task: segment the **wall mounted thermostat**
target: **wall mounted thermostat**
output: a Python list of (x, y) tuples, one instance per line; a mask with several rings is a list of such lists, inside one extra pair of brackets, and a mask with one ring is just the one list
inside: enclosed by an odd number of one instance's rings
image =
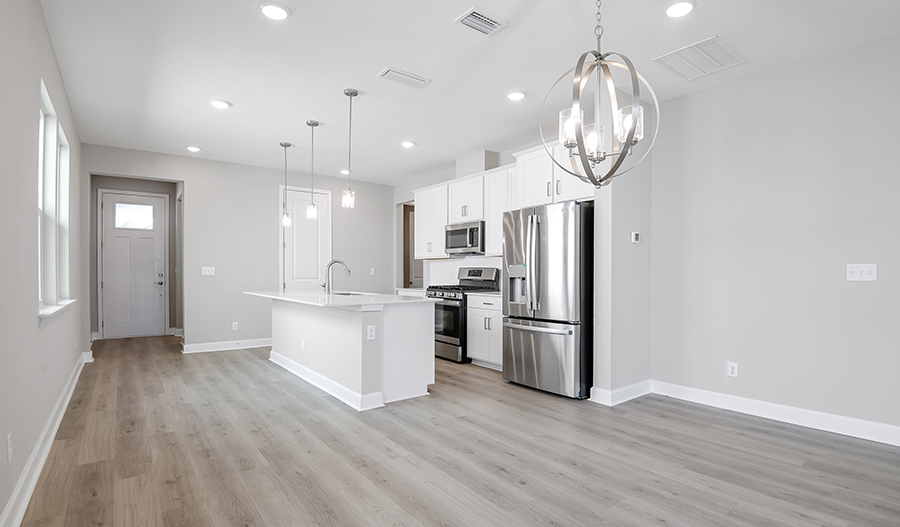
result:
[(634, 244), (640, 243), (640, 233), (638, 232), (632, 232), (631, 235), (631, 243), (636, 243)]

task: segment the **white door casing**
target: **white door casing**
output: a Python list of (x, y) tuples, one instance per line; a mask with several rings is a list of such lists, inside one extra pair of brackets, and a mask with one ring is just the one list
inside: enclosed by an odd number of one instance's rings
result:
[(417, 288), (423, 288), (424, 272), (423, 266), (424, 260), (415, 258), (415, 212), (413, 209), (408, 216), (408, 223), (410, 227), (409, 232), (409, 238), (407, 241), (409, 249), (409, 258), (410, 282), (404, 287)]
[[(320, 284), (325, 282), (324, 268), (332, 258), (332, 225), (331, 192), (317, 189), (313, 192), (313, 199), (318, 209), (318, 219), (307, 219), (306, 210), (310, 200), (310, 190), (288, 187), (287, 193), (281, 185), (279, 194), (287, 198), (287, 210), (291, 218), (291, 227), (282, 227), (281, 275), (283, 288), (289, 291), (306, 290), (322, 290)], [(279, 210), (283, 204), (279, 203)]]
[(100, 253), (99, 266), (100, 284), (99, 304), (101, 337), (108, 338), (166, 334), (168, 318), (168, 255), (167, 251), (168, 223), (168, 195), (104, 190), (100, 189)]

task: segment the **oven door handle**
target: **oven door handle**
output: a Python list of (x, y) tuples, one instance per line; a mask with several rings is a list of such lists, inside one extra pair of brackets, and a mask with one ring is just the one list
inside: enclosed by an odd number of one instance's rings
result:
[(461, 307), (461, 303), (460, 301), (448, 300), (440, 300), (436, 302), (435, 303), (435, 304), (455, 307)]

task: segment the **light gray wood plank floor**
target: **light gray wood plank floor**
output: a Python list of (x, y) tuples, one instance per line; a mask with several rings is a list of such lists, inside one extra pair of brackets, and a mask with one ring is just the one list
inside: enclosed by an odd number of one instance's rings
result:
[(174, 336), (95, 341), (95, 362), (85, 365), (26, 513), (24, 526), (366, 526), (601, 526), (605, 525), (738, 526), (900, 526), (900, 448), (757, 418), (658, 396), (646, 396), (611, 409), (586, 401), (574, 401), (503, 382), (497, 371), (439, 361), (430, 395), (360, 414), (268, 361), (269, 348), (183, 355)]

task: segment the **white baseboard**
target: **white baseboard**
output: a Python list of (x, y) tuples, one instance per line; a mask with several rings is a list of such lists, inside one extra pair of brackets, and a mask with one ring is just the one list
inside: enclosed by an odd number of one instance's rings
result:
[(26, 510), (36, 486), (39, 476), (46, 461), (57, 432), (85, 363), (85, 356), (91, 354), (87, 352), (81, 354), (63, 390), (28, 459), (9, 500), (0, 516), (0, 527), (18, 527), (23, 520)]
[(280, 354), (273, 352), (269, 355), (271, 361), (297, 376), (345, 403), (358, 411), (364, 411), (384, 406), (382, 391), (363, 395), (327, 378)]
[(210, 352), (259, 347), (267, 346), (271, 346), (271, 338), (263, 338), (261, 339), (252, 339), (236, 341), (211, 342), (207, 343), (185, 344), (183, 348), (183, 353), (187, 354), (192, 353)]
[(607, 406), (614, 406), (645, 395), (652, 393), (652, 381), (646, 380), (621, 388), (612, 391), (595, 387), (591, 387), (590, 397), (590, 401)]
[(94, 357), (93, 359), (92, 351), (87, 351), (89, 352), (83, 352), (81, 355), (81, 359), (82, 363), (90, 363), (94, 362)]
[(92, 332), (91, 337), (91, 341), (99, 340), (101, 337), (99, 332)]
[(183, 329), (181, 328), (176, 328), (171, 327), (167, 328), (167, 335), (178, 336), (183, 337)]
[(688, 401), (774, 420), (841, 434), (893, 445), (900, 446), (900, 426), (891, 425), (768, 402), (657, 381), (652, 381), (653, 393)]

